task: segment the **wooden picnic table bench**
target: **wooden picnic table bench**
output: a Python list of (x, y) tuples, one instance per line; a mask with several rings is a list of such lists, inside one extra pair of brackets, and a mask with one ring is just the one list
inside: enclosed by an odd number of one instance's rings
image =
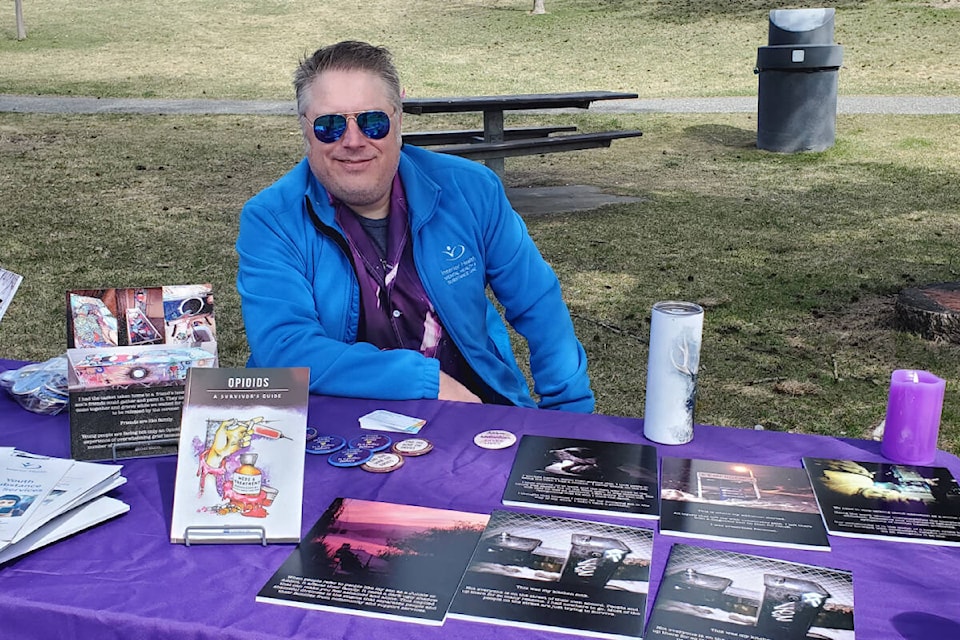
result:
[(486, 143), (468, 143), (439, 147), (436, 151), (460, 156), (475, 160), (484, 160), (542, 153), (569, 151), (593, 148), (608, 147), (614, 139), (642, 136), (642, 132), (638, 130), (620, 130), (577, 134), (538, 138), (525, 138)]
[[(637, 94), (607, 91), (579, 92), (423, 98), (408, 98), (403, 101), (403, 112), (415, 115), (448, 113), (483, 112), (483, 141), (472, 141), (474, 136), (437, 150), (482, 160), (502, 177), (505, 157), (530, 154), (609, 146), (613, 139), (643, 135), (636, 130), (600, 132), (567, 136), (533, 135), (527, 136), (508, 136), (504, 127), (504, 112), (510, 110), (536, 110), (573, 108), (586, 109), (595, 101), (637, 98)], [(563, 141), (566, 137), (576, 140)]]
[[(403, 142), (420, 146), (443, 145), (450, 145), (464, 143), (475, 143), (484, 141), (484, 131), (480, 129), (466, 129), (462, 130), (424, 131), (403, 133)], [(554, 133), (565, 132), (575, 132), (578, 128), (573, 125), (565, 125), (561, 126), (541, 126), (513, 127), (505, 128), (503, 132), (504, 140), (513, 140), (529, 138), (544, 138)]]

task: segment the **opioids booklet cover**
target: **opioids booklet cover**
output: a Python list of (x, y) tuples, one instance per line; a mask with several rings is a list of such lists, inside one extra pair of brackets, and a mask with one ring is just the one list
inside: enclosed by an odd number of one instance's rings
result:
[(643, 629), (653, 544), (653, 531), (649, 529), (498, 510), (493, 513), (469, 564), (450, 609), (450, 617), (513, 626), (543, 629), (582, 636), (621, 638), (641, 638)]
[(561, 510), (580, 513), (603, 514), (637, 518), (655, 518), (659, 515), (657, 472), (657, 449), (647, 445), (531, 435), (524, 435), (521, 439), (502, 499), (503, 505)]
[(257, 595), (256, 601), (434, 625), (441, 625), (464, 570), (488, 519), (487, 515), (448, 510), (337, 497), (303, 540)]
[(829, 551), (829, 544), (811, 484), (804, 469), (683, 458), (665, 457), (661, 459), (660, 530), (661, 534), (710, 539), (730, 540), (768, 546), (806, 548)]
[(115, 288), (68, 291), (66, 295), (68, 382), (72, 458), (79, 460), (101, 460), (173, 454), (178, 437), (186, 374), (192, 368), (211, 368), (217, 366), (216, 328), (212, 287), (208, 284), (153, 287)]
[(295, 542), (300, 541), (309, 377), (309, 368), (231, 368), (195, 369), (189, 371), (181, 422), (171, 535), (171, 543), (257, 542)]
[(854, 594), (852, 573), (846, 571), (676, 543), (671, 548), (644, 637), (645, 640), (730, 640), (742, 638), (753, 640), (854, 640)]
[(831, 535), (950, 546), (960, 546), (960, 488), (948, 468), (804, 457), (803, 462), (812, 483), (825, 525)]

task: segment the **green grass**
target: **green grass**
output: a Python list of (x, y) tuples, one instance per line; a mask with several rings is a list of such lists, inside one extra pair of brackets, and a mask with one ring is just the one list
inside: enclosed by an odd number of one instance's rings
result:
[[(903, 287), (960, 278), (960, 116), (838, 116), (836, 145), (822, 153), (783, 155), (756, 150), (756, 118), (751, 114), (667, 115), (511, 115), (511, 124), (571, 123), (583, 130), (640, 128), (645, 136), (616, 142), (610, 149), (508, 159), (506, 181), (511, 186), (585, 184), (641, 198), (641, 202), (527, 219), (532, 234), (561, 279), (577, 330), (588, 352), (600, 412), (642, 416), (650, 306), (659, 299), (697, 300), (707, 307), (697, 420), (708, 423), (865, 437), (883, 417), (890, 372), (896, 368), (927, 368), (948, 380), (940, 447), (960, 453), (960, 345), (929, 342), (895, 329), (892, 302)], [(768, 2), (547, 0), (548, 16), (529, 16), (527, 0), (357, 2), (337, 9), (295, 0), (266, 2), (61, 3), (26, 1), (27, 41), (14, 40), (12, 20), (0, 27), (0, 92), (83, 95), (292, 99), (288, 80), (298, 55), (326, 41), (353, 36), (387, 44), (395, 51), (411, 96), (621, 88), (649, 96), (752, 95), (757, 88), (752, 68), (757, 46), (765, 44)], [(215, 284), (222, 364), (240, 367), (247, 355), (235, 284), (237, 215), (243, 203), (300, 159), (302, 146), (295, 120), (281, 117), (0, 114), (0, 265), (26, 277), (0, 328), (0, 356), (36, 360), (60, 354), (65, 344), (64, 293), (67, 289), (205, 282)], [(840, 94), (958, 95), (958, 68), (949, 63), (960, 15), (957, 3), (877, 1), (837, 2), (837, 40), (846, 47)], [(406, 117), (410, 129), (477, 126), (479, 117)]]
[[(758, 47), (767, 44), (768, 13), (784, 3), (750, 0), (547, 0), (548, 15), (529, 16), (530, 0), (365, 0), (337, 5), (301, 0), (158, 0), (150, 3), (121, 0), (69, 3), (50, 0), (24, 1), (28, 39), (17, 42), (10, 5), (0, 26), (0, 93), (150, 97), (289, 98), (290, 76), (299, 56), (321, 45), (347, 37), (388, 45), (396, 54), (410, 96), (423, 96), (600, 89), (634, 91), (645, 97), (754, 95), (757, 83), (753, 70)], [(836, 8), (836, 42), (844, 46), (843, 94), (957, 95), (960, 91), (960, 66), (955, 64), (955, 40), (960, 28), (960, 9), (954, 1), (910, 2), (899, 0), (841, 0), (827, 4)], [(790, 2), (792, 8), (824, 6), (817, 0)]]

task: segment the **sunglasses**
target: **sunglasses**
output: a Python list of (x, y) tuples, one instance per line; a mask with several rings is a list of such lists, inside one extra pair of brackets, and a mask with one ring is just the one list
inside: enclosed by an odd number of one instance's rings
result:
[(313, 122), (313, 128), (316, 138), (323, 143), (332, 143), (340, 139), (346, 131), (348, 120), (353, 119), (363, 134), (368, 138), (376, 140), (384, 138), (390, 132), (390, 117), (387, 113), (377, 110), (345, 114), (327, 114), (318, 116)]

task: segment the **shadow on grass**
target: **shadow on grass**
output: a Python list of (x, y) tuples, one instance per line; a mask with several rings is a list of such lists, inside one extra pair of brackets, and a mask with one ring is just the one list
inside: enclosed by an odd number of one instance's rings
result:
[(684, 135), (693, 139), (703, 142), (736, 149), (756, 148), (757, 135), (755, 130), (749, 130), (728, 125), (714, 124), (701, 125), (684, 128)]

